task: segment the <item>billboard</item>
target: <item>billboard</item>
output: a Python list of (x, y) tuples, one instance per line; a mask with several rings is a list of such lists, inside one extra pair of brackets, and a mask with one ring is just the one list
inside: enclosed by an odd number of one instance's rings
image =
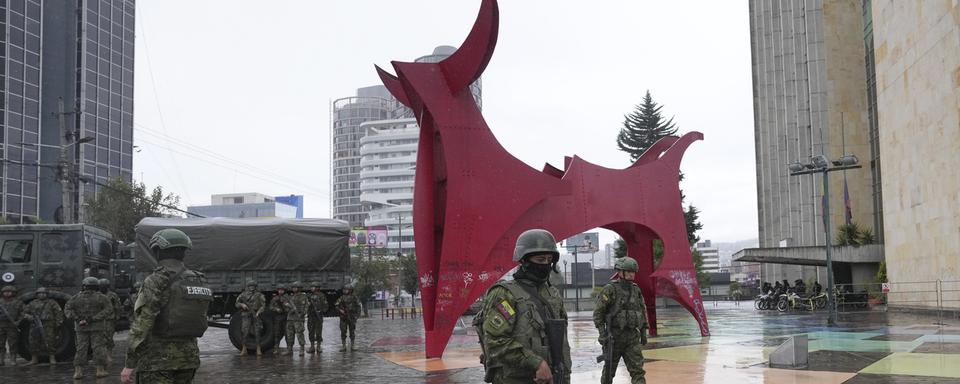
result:
[(587, 233), (581, 233), (570, 237), (566, 240), (565, 247), (571, 252), (575, 250), (579, 253), (594, 253), (599, 251), (599, 232), (589, 232)]
[(349, 247), (362, 246), (380, 248), (386, 247), (387, 239), (387, 229), (384, 227), (358, 227), (351, 230), (349, 242)]

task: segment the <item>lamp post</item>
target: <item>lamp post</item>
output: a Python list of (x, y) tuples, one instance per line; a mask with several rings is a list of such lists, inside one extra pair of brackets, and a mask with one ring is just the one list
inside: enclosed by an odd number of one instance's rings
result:
[(836, 171), (861, 168), (855, 155), (844, 155), (839, 160), (831, 161), (824, 155), (815, 155), (810, 157), (810, 163), (803, 163), (797, 162), (787, 165), (791, 176), (821, 173), (824, 190), (823, 204), (826, 248), (827, 282), (827, 291), (829, 312), (828, 319), (828, 326), (836, 326), (837, 314), (834, 277), (833, 270), (831, 248), (832, 247), (830, 217), (829, 192), (829, 173)]

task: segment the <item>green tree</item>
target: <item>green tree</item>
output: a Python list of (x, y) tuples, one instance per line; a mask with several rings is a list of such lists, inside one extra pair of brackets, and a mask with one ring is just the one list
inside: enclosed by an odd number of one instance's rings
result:
[(364, 256), (352, 258), (351, 265), (355, 281), (355, 292), (360, 300), (365, 304), (364, 307), (365, 315), (368, 315), (367, 309), (369, 303), (374, 297), (377, 291), (381, 291), (390, 290), (390, 283), (389, 274), (391, 269), (391, 262), (381, 255), (375, 254), (372, 256), (364, 257)]
[(872, 244), (876, 241), (871, 230), (866, 228), (862, 228), (855, 222), (850, 222), (852, 223), (842, 225), (838, 227), (834, 243), (841, 246), (857, 246)]
[(662, 106), (656, 103), (648, 90), (641, 104), (636, 105), (633, 112), (626, 115), (623, 124), (617, 138), (617, 143), (620, 150), (628, 153), (633, 161), (640, 157), (646, 150), (663, 137), (672, 135), (677, 132), (677, 128), (673, 122), (673, 118), (664, 119), (661, 114)]
[[(412, 251), (409, 255), (401, 256), (398, 260), (401, 275), (400, 278), (400, 283), (401, 289), (408, 293), (415, 298), (417, 292), (419, 288), (419, 276), (417, 267), (415, 254)], [(414, 301), (414, 306), (417, 306)]]
[(134, 226), (145, 217), (157, 217), (174, 212), (180, 201), (179, 197), (171, 193), (167, 193), (159, 186), (148, 192), (147, 187), (142, 183), (129, 184), (120, 177), (102, 185), (95, 197), (88, 198), (86, 212), (88, 222), (112, 233), (115, 239), (130, 243), (135, 237)]

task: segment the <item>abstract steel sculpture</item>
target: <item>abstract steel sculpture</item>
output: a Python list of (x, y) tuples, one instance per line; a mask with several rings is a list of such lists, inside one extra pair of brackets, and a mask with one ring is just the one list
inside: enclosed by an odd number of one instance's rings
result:
[[(453, 55), (438, 63), (415, 63), (393, 62), (397, 77), (377, 68), (382, 81), (394, 97), (413, 110), (420, 127), (414, 198), (414, 227), (425, 331), (427, 357), (440, 357), (461, 314), (494, 283), (516, 265), (511, 260), (515, 239), (527, 228), (546, 228), (560, 240), (598, 226), (617, 232), (626, 241), (628, 252), (641, 266), (636, 278), (647, 302), (651, 336), (656, 334), (655, 296), (672, 297), (694, 315), (704, 336), (710, 335), (692, 262), (679, 192), (679, 164), (688, 145), (703, 138), (700, 132), (660, 139), (629, 168), (616, 170), (594, 165), (576, 157), (567, 157), (562, 170), (547, 164), (542, 171), (534, 170), (507, 152), (490, 131), (468, 88), (482, 74), (493, 53), (498, 33), (498, 6), (496, 0), (483, 0), (476, 23), (464, 43)], [(653, 239), (662, 239), (664, 252), (660, 265), (654, 270), (652, 248)]]

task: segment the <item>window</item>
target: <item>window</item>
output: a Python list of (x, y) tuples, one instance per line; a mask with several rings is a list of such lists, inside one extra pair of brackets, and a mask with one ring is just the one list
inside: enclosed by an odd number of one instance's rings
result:
[(32, 243), (33, 241), (31, 236), (23, 235), (20, 239), (4, 239), (0, 251), (0, 263), (28, 263), (31, 259)]

